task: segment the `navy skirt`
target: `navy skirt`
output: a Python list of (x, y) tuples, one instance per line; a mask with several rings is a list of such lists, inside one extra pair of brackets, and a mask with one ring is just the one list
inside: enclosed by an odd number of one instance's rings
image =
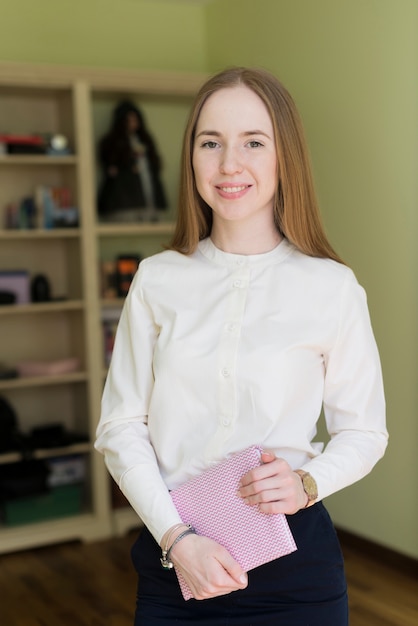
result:
[(296, 552), (250, 571), (248, 575), (248, 587), (223, 596), (204, 600), (183, 600), (174, 570), (163, 570), (160, 564), (161, 549), (147, 530), (143, 529), (132, 549), (132, 560), (138, 575), (137, 603), (134, 626), (348, 626), (348, 609), (346, 584), (342, 554), (334, 527), (324, 505), (320, 502), (287, 518), (298, 548)]

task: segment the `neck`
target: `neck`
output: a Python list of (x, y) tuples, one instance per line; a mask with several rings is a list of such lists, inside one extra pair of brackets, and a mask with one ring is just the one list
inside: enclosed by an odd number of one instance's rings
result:
[(276, 247), (280, 242), (282, 238), (275, 226), (267, 230), (264, 228), (257, 232), (257, 230), (250, 232), (246, 229), (238, 228), (236, 224), (229, 228), (218, 228), (214, 223), (210, 237), (215, 246), (221, 250), (228, 253), (244, 255), (251, 255), (262, 254), (270, 251)]

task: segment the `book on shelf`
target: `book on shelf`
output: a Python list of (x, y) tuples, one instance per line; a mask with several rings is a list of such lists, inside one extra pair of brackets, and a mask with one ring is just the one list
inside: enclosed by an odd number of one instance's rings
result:
[(117, 328), (121, 312), (121, 307), (116, 306), (114, 307), (102, 309), (101, 313), (102, 331), (103, 338), (104, 358), (105, 366), (108, 367), (110, 363), (113, 351), (114, 342)]
[(103, 260), (99, 261), (99, 267), (101, 282), (101, 296), (106, 299), (125, 298), (128, 292), (132, 281), (136, 273), (141, 257), (137, 254), (121, 254), (114, 260)]
[(78, 212), (77, 208), (73, 206), (70, 188), (63, 186), (56, 186), (38, 185), (35, 190), (36, 222), (36, 227), (47, 229), (65, 227), (74, 227), (78, 226)]
[(9, 154), (13, 155), (18, 154), (45, 154), (47, 143), (45, 137), (41, 135), (29, 134), (0, 133), (0, 146), (2, 147), (1, 154)]

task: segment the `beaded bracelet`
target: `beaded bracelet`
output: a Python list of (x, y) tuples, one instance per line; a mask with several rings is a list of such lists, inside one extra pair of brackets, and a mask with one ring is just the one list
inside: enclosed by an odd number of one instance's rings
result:
[(172, 534), (177, 530), (182, 527), (190, 528), (189, 527), (189, 525), (182, 522), (177, 524), (170, 530), (170, 531), (165, 542), (165, 546), (162, 550), (162, 556), (160, 560), (163, 567), (167, 568), (168, 570), (169, 566), (167, 560), (167, 555), (169, 548), (169, 544)]
[(162, 556), (160, 559), (161, 564), (164, 569), (171, 569), (175, 566), (170, 559), (170, 554), (175, 544), (185, 537), (190, 534), (196, 534), (195, 529), (188, 523), (187, 529), (178, 535), (168, 550), (166, 549), (162, 550)]

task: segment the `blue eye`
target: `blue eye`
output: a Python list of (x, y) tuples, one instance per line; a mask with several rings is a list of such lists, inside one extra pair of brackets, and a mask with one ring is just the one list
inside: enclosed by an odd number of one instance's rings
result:
[(263, 145), (263, 144), (256, 140), (250, 140), (252, 141), (248, 142), (249, 147), (254, 148), (262, 147)]

